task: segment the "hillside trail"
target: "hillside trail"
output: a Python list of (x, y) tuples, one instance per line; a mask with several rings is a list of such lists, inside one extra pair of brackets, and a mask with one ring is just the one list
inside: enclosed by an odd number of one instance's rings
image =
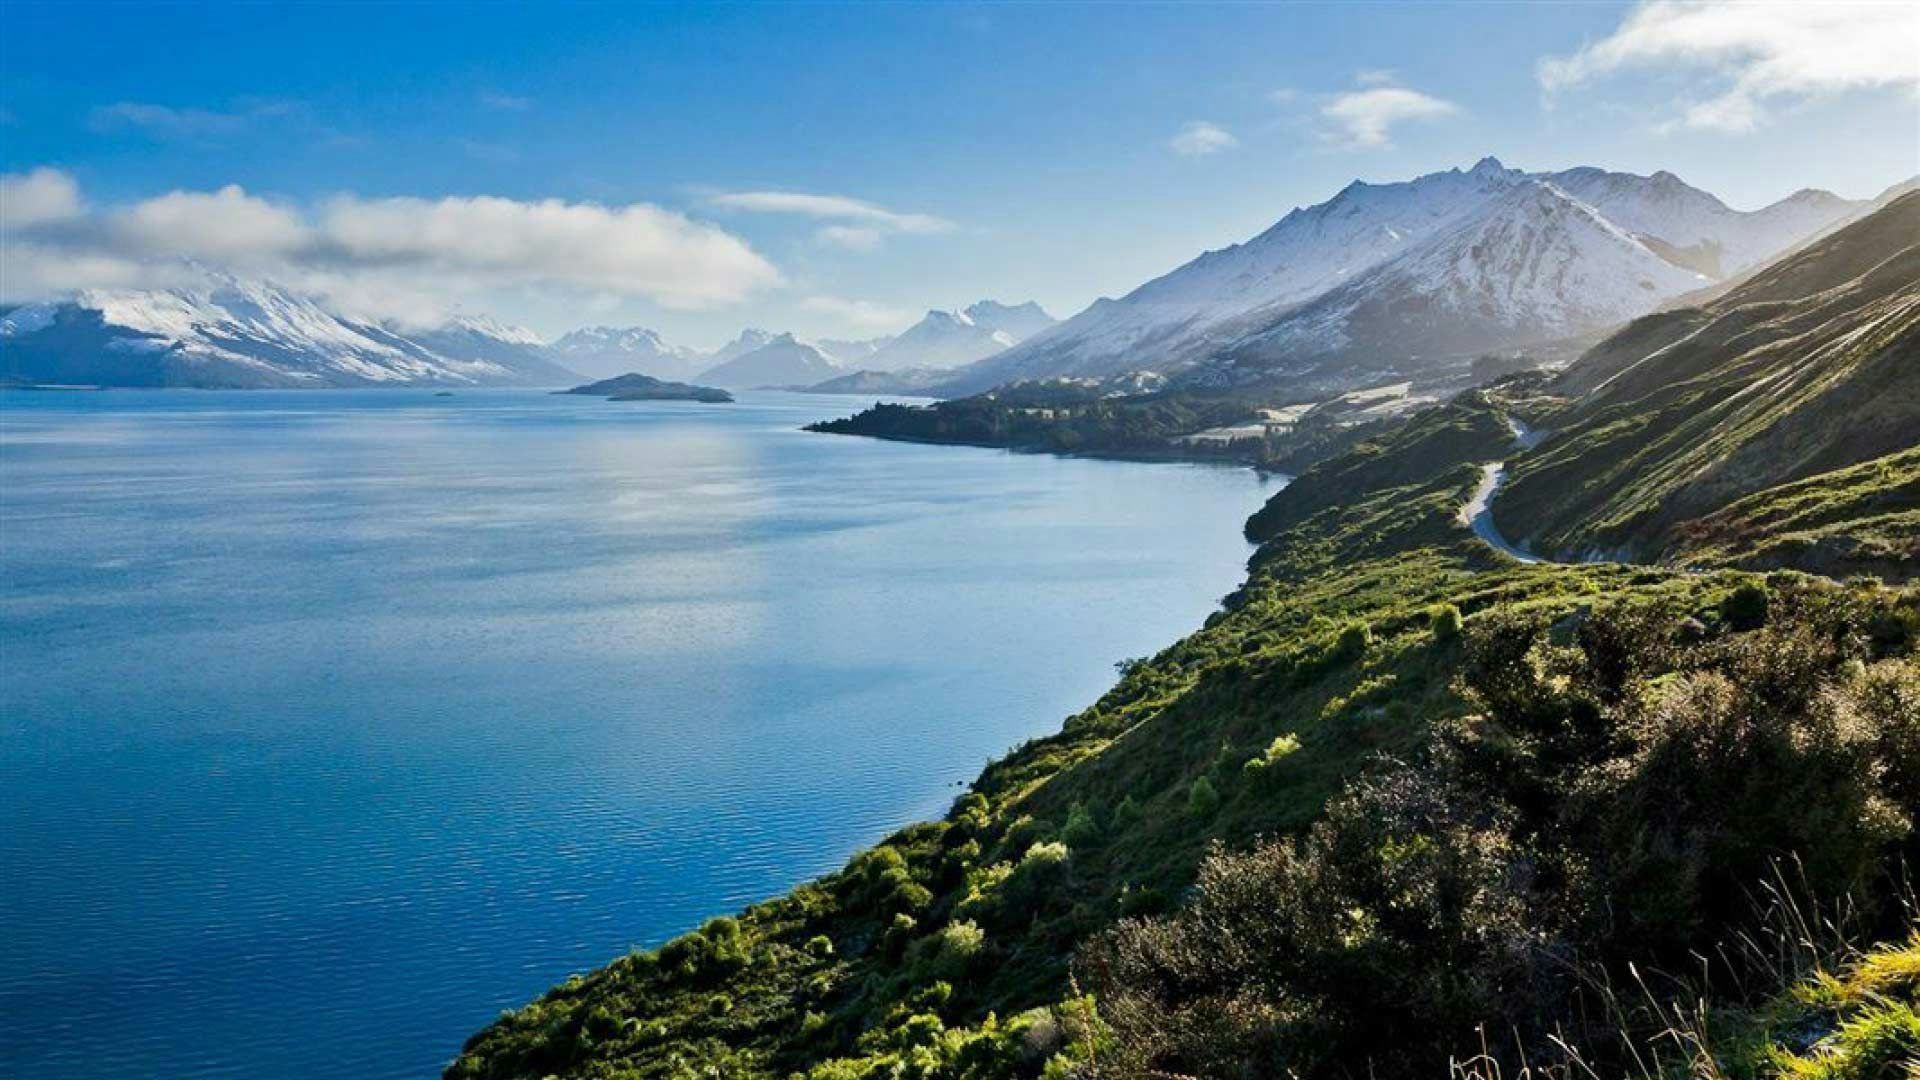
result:
[[(1461, 507), (1458, 516), (1460, 523), (1468, 525), (1483, 542), (1522, 564), (1541, 564), (1549, 561), (1524, 550), (1506, 539), (1496, 526), (1491, 513), (1492, 501), (1505, 478), (1506, 461), (1483, 464), (1481, 479), (1474, 492)], [(1524, 451), (1538, 445), (1549, 433), (1535, 430), (1516, 418), (1507, 416), (1507, 424), (1512, 432), (1515, 449)]]

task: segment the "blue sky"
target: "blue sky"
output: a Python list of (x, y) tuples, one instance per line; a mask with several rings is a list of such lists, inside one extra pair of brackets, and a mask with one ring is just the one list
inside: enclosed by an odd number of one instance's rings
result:
[(688, 344), (715, 345), (746, 323), (834, 337), (896, 331), (926, 308), (1036, 298), (1059, 316), (1264, 228), (1292, 207), (1324, 200), (1351, 179), (1393, 180), (1494, 156), (1527, 169), (1593, 164), (1645, 173), (1665, 168), (1745, 209), (1810, 186), (1863, 197), (1920, 171), (1920, 18), (1911, 4), (1862, 5), (1813, 22), (1787, 8), (1608, 4), (752, 5), (33, 5), (14, 2), (0, 66), (0, 170), (11, 177), (9, 217), (43, 223), (32, 248), (14, 231), (0, 288), (14, 297), (67, 285), (144, 283), (168, 243), (211, 261), (263, 267), (388, 315), (425, 318), (449, 306), (492, 313), (549, 335), (583, 323), (646, 324)]

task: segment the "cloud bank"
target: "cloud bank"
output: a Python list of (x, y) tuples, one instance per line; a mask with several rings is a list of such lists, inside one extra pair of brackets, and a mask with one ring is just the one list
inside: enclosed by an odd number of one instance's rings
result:
[(1920, 7), (1910, 3), (1683, 3), (1655, 0), (1636, 7), (1611, 35), (1568, 56), (1544, 58), (1537, 66), (1537, 79), (1550, 102), (1556, 94), (1632, 69), (1663, 68), (1700, 73), (1719, 90), (1689, 101), (1664, 127), (1743, 133), (1755, 130), (1766, 121), (1769, 101), (1812, 98), (1857, 90), (1893, 87), (1920, 92)]
[(737, 302), (782, 280), (776, 267), (735, 234), (648, 203), (613, 206), (556, 200), (524, 201), (497, 197), (367, 198), (343, 194), (311, 210), (261, 198), (233, 184), (211, 192), (176, 191), (126, 205), (95, 210), (86, 207), (74, 178), (56, 169), (0, 176), (0, 242), (6, 249), (5, 300), (31, 299), (87, 287), (160, 286), (180, 279), (183, 259), (203, 260), (240, 271), (265, 274), (326, 295), (352, 299), (369, 314), (411, 317), (438, 300), (450, 306), (462, 293), (487, 288), (523, 288), (597, 297), (610, 295), (643, 298), (671, 308), (699, 308)]

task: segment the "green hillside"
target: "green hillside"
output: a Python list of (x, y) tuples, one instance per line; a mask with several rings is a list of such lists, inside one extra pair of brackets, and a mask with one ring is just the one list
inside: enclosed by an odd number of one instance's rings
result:
[[(557, 988), (473, 1037), (448, 1077), (1431, 1077), (1483, 1049), (1510, 1076), (1579, 1045), (1603, 1075), (1619, 1075), (1659, 1028), (1596, 1006), (1593, 987), (1631, 972), (1681, 971), (1753, 927), (1760, 886), (1794, 865), (1789, 892), (1847, 905), (1846, 929), (1863, 940), (1905, 937), (1911, 915), (1893, 871), (1920, 854), (1920, 589), (1798, 572), (1885, 564), (1911, 526), (1920, 408), (1884, 388), (1909, 386), (1914, 263), (1863, 256), (1868, 241), (1920, 211), (1909, 199), (1775, 268), (1798, 332), (1736, 333), (1691, 359), (1621, 365), (1618, 339), (1589, 355), (1616, 370), (1586, 393), (1516, 381), (1417, 415), (1306, 471), (1246, 525), (1259, 547), (1245, 585), (1196, 633), (1127, 669), (1101, 701), (987, 768), (944, 819), (902, 829), (834, 874)], [(1550, 547), (1637, 543), (1680, 552), (1695, 565), (1516, 564), (1481, 544), (1458, 518), (1488, 463), (1506, 458), (1515, 478), (1495, 502), (1502, 528)], [(1758, 1011), (1784, 990), (1758, 966), (1733, 962), (1738, 983), (1727, 1005)], [(1854, 408), (1863, 425), (1835, 434), (1801, 415)], [(1513, 418), (1555, 430), (1532, 452), (1513, 449)], [(1746, 309), (1737, 304), (1679, 320), (1709, 327)], [(1741, 1075), (1801, 1075), (1764, 1063)], [(1853, 562), (1829, 560), (1838, 536)]]
[[(1512, 481), (1495, 508), (1503, 532), (1569, 559), (1595, 553), (1644, 560), (1677, 557), (1703, 528), (1695, 524), (1760, 491), (1792, 484), (1913, 447), (1920, 408), (1920, 194), (1911, 194), (1769, 268), (1702, 308), (1664, 313), (1630, 325), (1570, 368), (1558, 387), (1576, 394), (1538, 420), (1552, 436), (1512, 464)], [(1909, 547), (1920, 539), (1909, 518), (1893, 542)], [(1909, 497), (1901, 506), (1878, 505), (1878, 516), (1917, 508)]]

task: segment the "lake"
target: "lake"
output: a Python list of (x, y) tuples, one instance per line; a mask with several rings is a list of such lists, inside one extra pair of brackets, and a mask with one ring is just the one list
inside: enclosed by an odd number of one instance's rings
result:
[(1243, 575), (1241, 523), (1276, 486), (1246, 469), (1081, 460), (802, 433), (802, 423), (852, 412), (868, 400), (753, 392), (734, 405), (615, 403), (529, 391), (0, 392), (0, 1073), (10, 1077), (422, 1077), (435, 1075), (468, 1034), (556, 982), (828, 870), (900, 824), (939, 814), (986, 760), (1057, 726), (1112, 683), (1115, 661), (1152, 652), (1196, 627)]

